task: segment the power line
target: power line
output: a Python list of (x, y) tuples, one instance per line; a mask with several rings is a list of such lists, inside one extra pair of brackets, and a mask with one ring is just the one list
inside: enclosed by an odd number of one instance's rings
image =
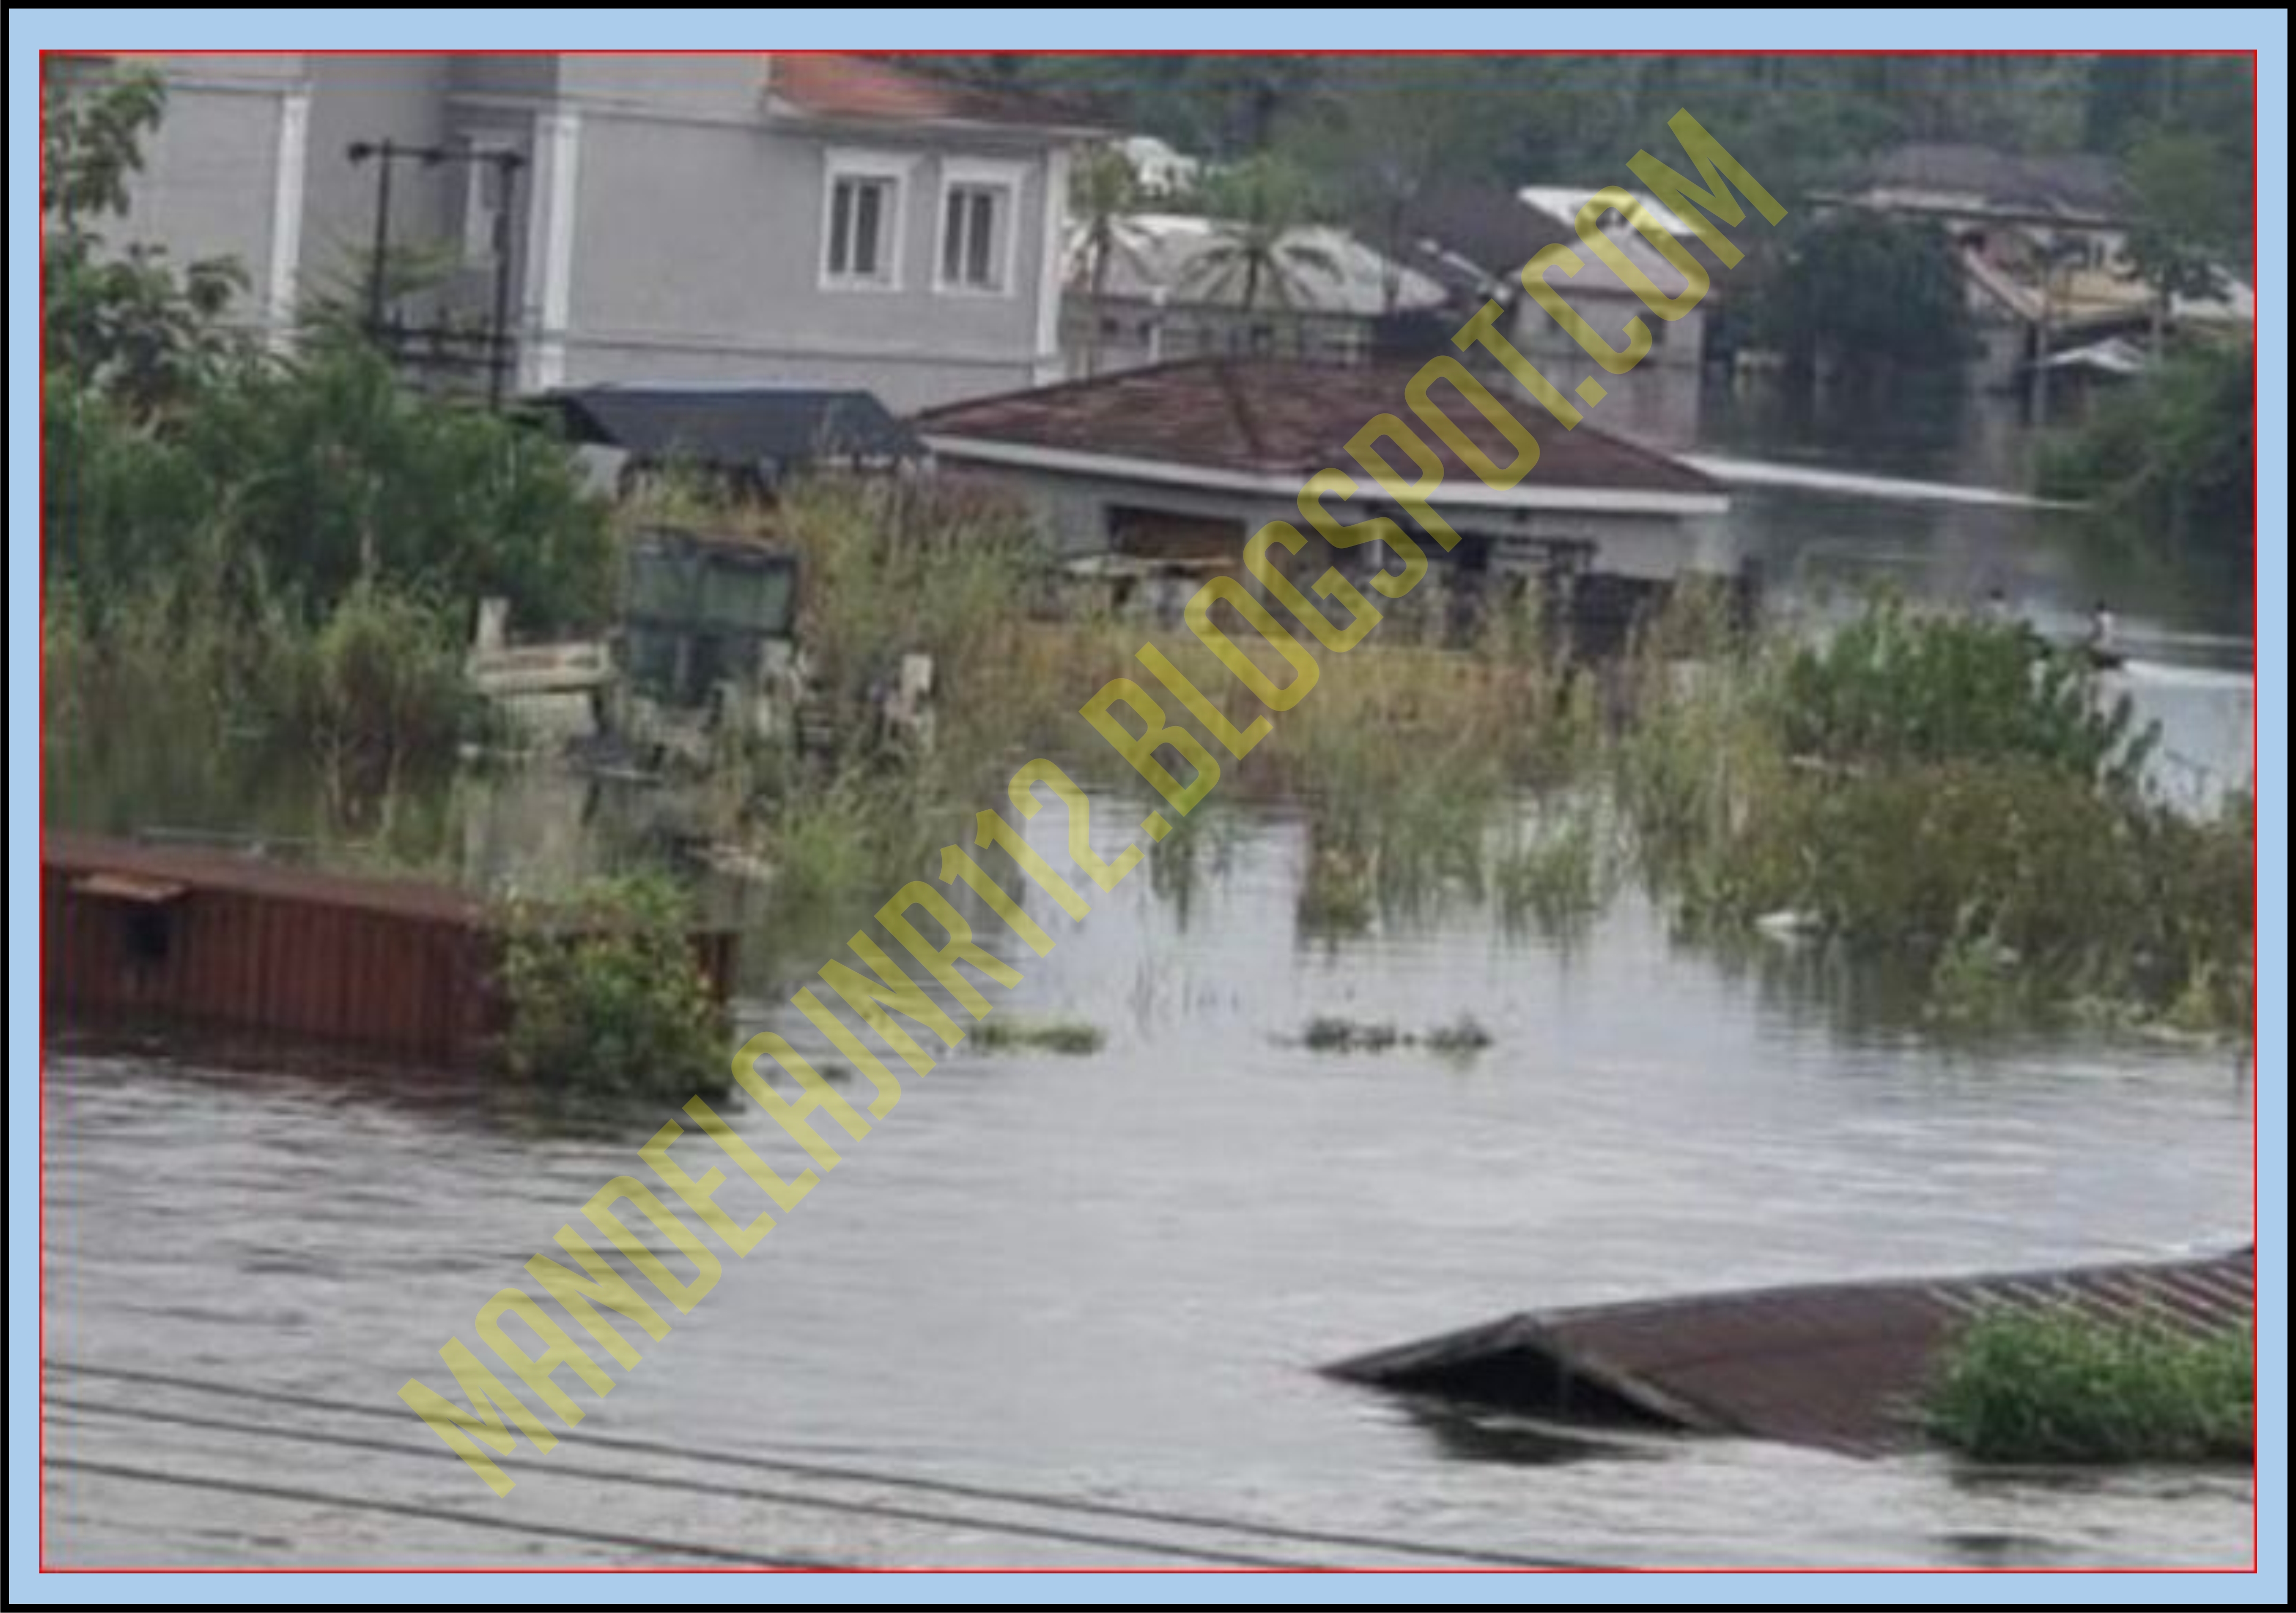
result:
[(396, 1514), (436, 1521), (718, 1560), (753, 1566), (792, 1568), (845, 1569), (852, 1565), (804, 1559), (770, 1556), (646, 1535), (597, 1531), (509, 1519), (495, 1518), (461, 1510), (340, 1494), (293, 1486), (272, 1486), (217, 1475), (170, 1472), (63, 1457), (50, 1457), (48, 1467), (83, 1471), (133, 1481), (243, 1494), (268, 1498)]
[[(551, 1471), (612, 1482), (910, 1522), (1051, 1539), (1112, 1550), (1139, 1552), (1249, 1567), (1297, 1569), (1318, 1568), (1324, 1566), (1091, 1533), (1048, 1525), (1002, 1522), (961, 1513), (929, 1511), (881, 1502), (834, 1499), (777, 1490), (627, 1472), (568, 1462), (554, 1462)], [(82, 1412), (412, 1456), (428, 1460), (460, 1461), (455, 1453), (443, 1447), (128, 1407), (119, 1407), (57, 1397), (53, 1404)]]
[[(1160, 1523), (1357, 1551), (1369, 1550), (1520, 1568), (1597, 1570), (1605, 1565), (1374, 1535), (1330, 1531), (1184, 1511), (1150, 1507), (846, 1466), (692, 1448), (660, 1441), (590, 1432), (562, 1434), (565, 1443), (791, 1475), (922, 1491), (1144, 1522)], [(45, 1365), (62, 1371), (282, 1405), (297, 1405), (370, 1418), (399, 1419), (401, 1413), (361, 1403), (246, 1387), (211, 1380), (51, 1358)]]

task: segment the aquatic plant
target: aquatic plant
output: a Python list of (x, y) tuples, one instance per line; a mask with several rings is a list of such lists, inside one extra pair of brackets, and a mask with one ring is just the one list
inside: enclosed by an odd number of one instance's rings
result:
[(1463, 1012), (1452, 1021), (1429, 1031), (1423, 1039), (1426, 1046), (1439, 1052), (1463, 1054), (1476, 1052), (1491, 1044), (1493, 1037), (1470, 1013)]
[(968, 1036), (976, 1049), (985, 1052), (1037, 1050), (1078, 1055), (1097, 1052), (1105, 1042), (1104, 1033), (1086, 1021), (1067, 1017), (1035, 1018), (995, 1012), (969, 1029)]
[(2071, 1311), (2004, 1314), (1979, 1319), (1954, 1341), (1923, 1394), (1919, 1416), (1931, 1437), (1972, 1459), (1988, 1462), (2109, 1462), (2250, 1460), (2254, 1448), (2254, 1364), (2252, 1324), (2242, 1324), (2201, 1339), (2176, 1332), (2159, 1323), (2107, 1322)]
[(1400, 1031), (1390, 1021), (1358, 1021), (1334, 1015), (1319, 1015), (1310, 1019), (1301, 1032), (1301, 1044), (1312, 1052), (1383, 1052), (1398, 1047), (1423, 1046), (1437, 1052), (1454, 1055), (1472, 1053), (1489, 1045), (1493, 1038), (1470, 1014), (1462, 1012), (1455, 1020), (1421, 1035)]
[(1639, 667), (1631, 729), (1618, 747), (1612, 775), (1644, 875), (1692, 929), (1744, 929), (1766, 914), (1792, 911), (1861, 956), (1907, 966), (1926, 983), (1928, 1018), (1967, 1028), (2054, 1017), (2166, 1019), (2240, 1035), (2252, 1023), (2252, 823), (2236, 803), (2210, 819), (2193, 820), (2147, 797), (2141, 783), (2147, 737), (2132, 734), (2125, 710), (2099, 708), (2079, 670), (2043, 659), (2003, 628), (1907, 615), (1884, 601), (1822, 651), (1761, 643), (1726, 655), (1695, 676), (1647, 662)]
[(545, 905), (516, 898), (502, 905), (498, 979), (507, 1022), (499, 1044), (502, 1064), (514, 1076), (548, 1086), (683, 1095), (719, 1093), (730, 1088), (730, 1026), (693, 950), (691, 904), (676, 886), (657, 876), (640, 876), (588, 885), (567, 902)]
[(1610, 869), (1603, 844), (1607, 821), (1599, 801), (1582, 796), (1562, 805), (1528, 832), (1520, 831), (1493, 855), (1490, 881), (1504, 920), (1512, 924), (1530, 918), (1550, 932), (1569, 932), (1599, 912), (1608, 893)]

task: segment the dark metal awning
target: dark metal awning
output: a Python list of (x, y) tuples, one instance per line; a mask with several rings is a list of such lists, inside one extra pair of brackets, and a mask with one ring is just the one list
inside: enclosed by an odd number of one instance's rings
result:
[(562, 412), (574, 440), (619, 448), (643, 461), (687, 460), (721, 469), (750, 470), (832, 460), (885, 461), (921, 456), (922, 445), (873, 394), (863, 390), (771, 387), (680, 388), (616, 385), (563, 390), (545, 399)]

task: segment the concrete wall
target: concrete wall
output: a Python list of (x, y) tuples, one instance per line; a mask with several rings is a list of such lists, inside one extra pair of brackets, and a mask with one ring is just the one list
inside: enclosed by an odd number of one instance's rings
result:
[(100, 222), (98, 230), (117, 244), (138, 243), (161, 246), (175, 265), (222, 256), (236, 259), (248, 274), (250, 290), (234, 304), (234, 316), (253, 327), (265, 320), (274, 242), (283, 101), (302, 86), (303, 60), (300, 56), (226, 55), (165, 64), (168, 97), (159, 129), (145, 138), (144, 168), (130, 180), (127, 217)]
[[(304, 194), (300, 281), (307, 295), (364, 285), (372, 253), (379, 164), (352, 165), (346, 150), (353, 141), (430, 146), (446, 140), (442, 59), (425, 56), (311, 57), (309, 77), (311, 97)], [(395, 250), (437, 246), (451, 238), (458, 226), (463, 176), (458, 167), (430, 168), (403, 160), (393, 165), (390, 237)]]
[(1350, 314), (1302, 312), (1266, 306), (1248, 315), (1241, 309), (1201, 304), (1158, 304), (1138, 298), (1106, 297), (1095, 299), (1087, 292), (1069, 291), (1062, 299), (1061, 346), (1069, 375), (1084, 376), (1089, 355), (1093, 373), (1108, 373), (1198, 356), (1269, 355), (1323, 361), (1358, 360), (1371, 350), (1371, 321)]
[[(241, 316), (258, 325), (320, 289), (355, 293), (365, 274), (375, 211), (375, 164), (351, 166), (345, 149), (356, 139), (458, 147), (473, 134), (506, 143), (527, 159), (512, 200), (514, 307), (527, 386), (619, 381), (805, 383), (864, 387), (902, 412), (1058, 378), (1058, 303), (1043, 296), (1065, 188), (1065, 155), (1029, 131), (831, 130), (766, 116), (767, 58), (754, 53), (724, 56), (215, 57), (165, 62), (172, 94), (122, 238), (163, 245), (175, 258), (237, 257), (254, 284)], [(828, 156), (832, 148), (896, 153), (907, 161), (898, 290), (838, 290), (822, 284)], [(969, 159), (1017, 165), (1009, 286), (995, 293), (935, 289), (946, 165)], [(393, 173), (391, 241), (460, 249), (470, 171), (455, 162), (427, 170), (402, 163)], [(439, 306), (482, 315), (494, 298), (490, 266), (459, 269), (441, 290)]]
[[(1324, 545), (1299, 513), (1295, 496), (1235, 492), (1069, 472), (1031, 471), (980, 464), (972, 470), (1001, 472), (1023, 498), (1060, 553), (1072, 556), (1104, 553), (1110, 549), (1110, 511), (1118, 504), (1238, 520), (1244, 538), (1272, 520), (1290, 522), (1308, 540), (1299, 555), (1285, 565), (1294, 576), (1315, 577), (1328, 563), (1349, 571), (1388, 553), (1376, 544), (1338, 553)], [(1438, 505), (1461, 534), (1542, 542), (1582, 542), (1594, 544), (1593, 569), (1620, 576), (1665, 580), (1687, 570), (1727, 574), (1736, 571), (1742, 555), (1723, 517), (1538, 510), (1512, 511), (1461, 505), (1445, 508)], [(1394, 510), (1370, 499), (1325, 503), (1325, 508), (1348, 523)], [(1444, 553), (1430, 541), (1422, 543), (1432, 563), (1443, 563)], [(1405, 516), (1404, 529), (1416, 535), (1415, 526)]]
[[(964, 152), (1025, 164), (1016, 199), (1011, 289), (997, 294), (936, 290), (945, 154), (924, 139), (844, 136), (754, 122), (685, 122), (592, 108), (581, 113), (567, 347), (567, 380), (834, 382), (869, 389), (898, 412), (1030, 385), (1037, 346), (1048, 159), (1040, 150), (989, 147)], [(835, 148), (896, 154), (908, 164), (902, 193), (897, 289), (840, 290), (822, 284), (829, 153)]]

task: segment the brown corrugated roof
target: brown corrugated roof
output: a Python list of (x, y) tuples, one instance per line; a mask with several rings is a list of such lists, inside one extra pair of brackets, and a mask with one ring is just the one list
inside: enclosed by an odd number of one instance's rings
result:
[(209, 847), (150, 845), (74, 832), (51, 831), (43, 836), (42, 864), (71, 877), (105, 876), (181, 886), (187, 891), (217, 890), (468, 925), (483, 918), (486, 904), (466, 891), (433, 882), (340, 874)]
[(1079, 127), (1092, 121), (1075, 109), (1039, 95), (980, 88), (859, 54), (813, 52), (774, 53), (769, 82), (771, 93), (804, 111), (821, 117), (882, 122), (981, 123), (1028, 127)]
[(1447, 1394), (1568, 1418), (1575, 1402), (1602, 1421), (1618, 1421), (1621, 1406), (1663, 1423), (1868, 1453), (1908, 1442), (1917, 1432), (1907, 1412), (1940, 1351), (1972, 1317), (1997, 1310), (2064, 1307), (2103, 1321), (2153, 1321), (2192, 1336), (2237, 1324), (2254, 1314), (2255, 1257), (2253, 1248), (2205, 1258), (2109, 1265), (1973, 1277), (1809, 1285), (1531, 1313), (1336, 1363), (1332, 1375), (1395, 1388)]
[[(1193, 359), (943, 406), (914, 417), (917, 430), (931, 438), (964, 438), (1182, 464), (1201, 469), (1298, 477), (1302, 481), (1322, 468), (1355, 469), (1344, 445), (1365, 423), (1384, 412), (1414, 422), (1404, 389), (1418, 365), (1313, 364), (1275, 359)], [(1541, 456), (1522, 484), (1706, 495), (1722, 494), (1722, 485), (1673, 458), (1603, 432), (1587, 422), (1567, 432), (1508, 380), (1486, 383), (1538, 440)], [(1472, 404), (1447, 386), (1437, 386), (1431, 396), (1472, 441), (1500, 465), (1513, 463), (1514, 451)], [(1443, 462), (1446, 482), (1476, 477), (1439, 438), (1422, 429), (1419, 433)], [(1552, 378), (1568, 391), (1577, 378), (1558, 374)], [(1608, 378), (1608, 384), (1633, 385), (1631, 379)]]

